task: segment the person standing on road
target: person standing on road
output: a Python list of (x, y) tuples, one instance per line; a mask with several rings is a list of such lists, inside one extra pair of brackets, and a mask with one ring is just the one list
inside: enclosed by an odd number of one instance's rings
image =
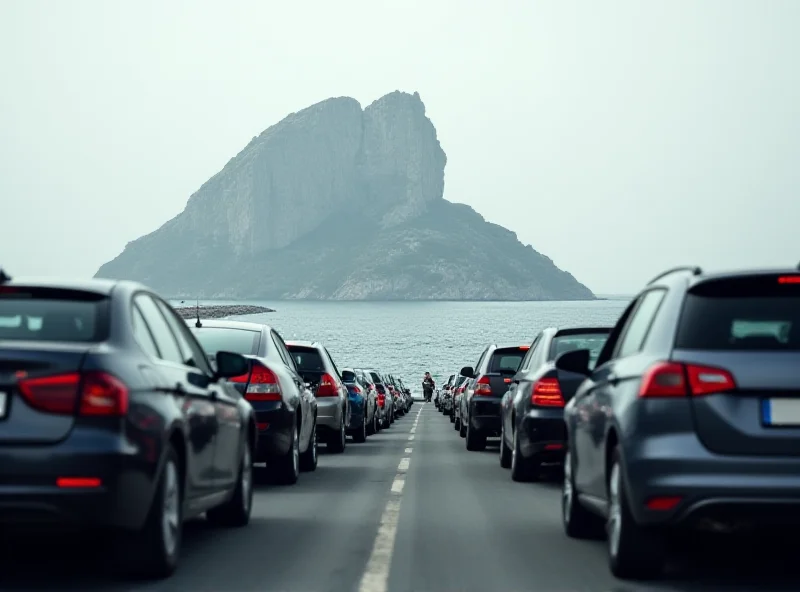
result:
[(435, 382), (431, 376), (430, 372), (425, 372), (422, 385), (425, 401), (430, 402), (435, 386)]

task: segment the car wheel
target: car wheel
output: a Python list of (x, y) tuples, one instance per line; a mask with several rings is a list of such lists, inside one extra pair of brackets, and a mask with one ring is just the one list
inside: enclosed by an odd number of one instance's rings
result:
[(514, 430), (512, 438), (511, 476), (514, 481), (521, 482), (539, 481), (541, 464), (535, 458), (531, 459), (525, 458), (521, 452), (520, 447), (517, 430)]
[(344, 418), (342, 418), (338, 431), (330, 437), (327, 443), (327, 448), (329, 452), (336, 453), (343, 453), (346, 447), (346, 439), (347, 437), (344, 422)]
[(299, 476), (299, 460), (300, 456), (299, 447), (299, 437), (296, 422), (293, 421), (291, 432), (291, 438), (289, 450), (285, 454), (274, 459), (272, 463), (268, 463), (268, 468), (271, 468), (278, 482), (288, 485), (292, 485), (298, 482)]
[(318, 461), (318, 447), (316, 421), (315, 419), (313, 425), (308, 447), (306, 451), (300, 454), (299, 462), (300, 470), (306, 472), (314, 471), (317, 467)]
[(465, 438), (466, 436), (467, 431), (467, 427), (464, 421), (462, 421), (459, 430), (459, 435), (461, 438)]
[(364, 417), (359, 428), (357, 428), (353, 435), (354, 442), (358, 443), (362, 443), (366, 441), (367, 437), (367, 426), (366, 411), (365, 409)]
[(504, 422), (501, 417), (501, 421), (500, 452), (499, 456), (500, 458), (500, 463), (501, 467), (507, 469), (511, 467), (512, 451), (506, 443)]
[(486, 447), (486, 438), (475, 430), (468, 418), (467, 420), (466, 443), (466, 449), (469, 451), (483, 451)]
[(458, 416), (455, 417), (454, 426), (454, 430), (458, 431), (460, 430), (461, 422), (460, 417)]
[(665, 550), (664, 539), (656, 531), (637, 524), (631, 513), (625, 490), (620, 457), (618, 447), (613, 452), (608, 478), (608, 489), (609, 511), (606, 524), (609, 565), (612, 574), (621, 579), (653, 579), (662, 573), (665, 561)]
[(252, 467), (251, 444), (246, 439), (240, 460), (239, 474), (235, 491), (230, 500), (220, 506), (209, 510), (206, 514), (208, 521), (215, 526), (234, 527), (240, 527), (248, 525), (251, 513), (253, 496), (253, 472)]
[(564, 468), (564, 476), (562, 484), (562, 521), (565, 533), (571, 538), (582, 539), (599, 538), (603, 533), (603, 521), (597, 516), (588, 511), (581, 503), (577, 495), (574, 478), (574, 461), (573, 454), (568, 450), (565, 457)]
[(161, 579), (171, 576), (177, 567), (182, 539), (182, 521), (183, 495), (177, 454), (172, 446), (168, 446), (164, 463), (153, 500), (143, 528), (136, 533), (121, 533), (115, 541), (115, 549), (120, 569), (125, 575), (138, 578)]

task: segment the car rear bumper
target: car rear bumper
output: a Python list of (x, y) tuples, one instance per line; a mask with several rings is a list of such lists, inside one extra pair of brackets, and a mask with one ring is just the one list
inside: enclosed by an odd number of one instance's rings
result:
[(567, 436), (565, 422), (563, 418), (563, 409), (559, 408), (547, 409), (538, 408), (529, 410), (522, 418), (519, 427), (518, 440), (520, 447), (520, 451), (525, 458), (536, 458), (542, 462), (549, 463), (563, 463)]
[(291, 433), (297, 417), (279, 402), (271, 402), (267, 403), (256, 403), (254, 407), (258, 432), (257, 447), (254, 456), (253, 462), (267, 462), (269, 458), (287, 454), (291, 445)]
[(472, 429), (487, 437), (499, 436), (501, 429), (501, 399), (498, 397), (481, 397), (477, 399), (474, 397), (469, 403), (470, 407), (469, 412), (469, 419)]
[[(623, 451), (626, 471), (626, 486), (632, 512), (637, 521), (644, 524), (667, 524), (692, 528), (704, 528), (713, 523), (770, 526), (768, 525), (800, 524), (800, 457), (753, 456), (749, 457), (717, 455), (706, 450), (693, 434), (680, 434), (646, 440), (633, 450)], [(657, 498), (679, 498), (677, 505), (665, 510), (648, 509), (647, 504)]]
[[(156, 438), (145, 440), (140, 436), (136, 441), (108, 433), (75, 429), (66, 440), (52, 446), (5, 446), (0, 449), (0, 523), (4, 526), (20, 526), (35, 525), (47, 528), (72, 527), (107, 527), (137, 530), (144, 524), (153, 497), (162, 449)], [(100, 485), (88, 484), (82, 487), (58, 485), (58, 478), (87, 479), (100, 479)]]
[(339, 397), (319, 397), (317, 400), (317, 425), (322, 431), (326, 430), (339, 430), (342, 420), (342, 404)]

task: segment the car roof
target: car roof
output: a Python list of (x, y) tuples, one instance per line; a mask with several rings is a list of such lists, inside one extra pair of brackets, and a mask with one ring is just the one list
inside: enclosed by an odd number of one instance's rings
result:
[[(240, 321), (222, 320), (212, 319), (206, 320), (201, 317), (201, 328), (205, 327), (214, 328), (225, 328), (256, 331), (269, 331), (270, 327), (267, 325), (259, 323)], [(186, 324), (194, 327), (196, 322), (196, 318), (185, 318)]]
[(114, 288), (121, 287), (131, 291), (139, 289), (151, 291), (148, 287), (138, 283), (125, 280), (118, 280), (94, 278), (75, 278), (35, 277), (14, 277), (9, 281), (3, 283), (4, 286), (39, 288), (48, 288), (91, 292), (108, 296)]
[(766, 275), (798, 275), (798, 268), (783, 267), (779, 268), (763, 268), (728, 270), (721, 270), (708, 273), (697, 267), (686, 266), (669, 269), (658, 275), (647, 283), (645, 289), (658, 286), (671, 288), (680, 285), (689, 289), (695, 285), (711, 281), (740, 278), (756, 277)]

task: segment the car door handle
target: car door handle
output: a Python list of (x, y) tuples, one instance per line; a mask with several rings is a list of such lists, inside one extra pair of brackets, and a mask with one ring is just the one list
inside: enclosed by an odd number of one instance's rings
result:
[(175, 394), (180, 395), (184, 395), (186, 394), (186, 390), (181, 383), (176, 383), (176, 384), (173, 390)]
[(614, 373), (610, 373), (607, 377), (607, 381), (610, 385), (615, 386), (617, 385), (619, 381), (619, 377), (615, 374)]

